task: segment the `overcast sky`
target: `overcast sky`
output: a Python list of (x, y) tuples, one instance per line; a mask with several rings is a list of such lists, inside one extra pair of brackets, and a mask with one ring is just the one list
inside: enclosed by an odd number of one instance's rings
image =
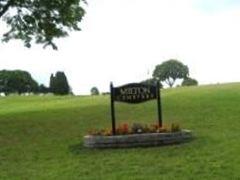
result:
[[(125, 83), (141, 81), (150, 77), (156, 64), (160, 64), (164, 61), (172, 58), (180, 60), (189, 67), (191, 77), (195, 78), (202, 84), (240, 81), (240, 0), (88, 0), (89, 5), (86, 8), (87, 13), (81, 25), (82, 31), (71, 33), (69, 37), (57, 41), (59, 50), (54, 52), (51, 48), (42, 49), (42, 46), (35, 45), (30, 49), (24, 48), (21, 42), (15, 41), (5, 44), (0, 44), (0, 69), (20, 69), (29, 71), (38, 82), (48, 85), (50, 74), (59, 70), (65, 72), (75, 94), (88, 94), (92, 86), (97, 86), (101, 92), (109, 90), (109, 82), (113, 81), (115, 85), (120, 85)], [(1, 24), (0, 33), (4, 32), (5, 27)]]

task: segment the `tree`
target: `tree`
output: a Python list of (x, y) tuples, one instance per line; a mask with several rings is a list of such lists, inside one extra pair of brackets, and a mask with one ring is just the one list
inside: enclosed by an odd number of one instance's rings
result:
[(2, 70), (1, 72), (0, 70), (0, 86), (1, 92), (3, 92), (7, 94), (12, 93), (16, 93), (20, 94), (28, 92), (37, 92), (38, 90), (38, 83), (31, 77), (30, 73), (26, 72), (27, 71), (18, 70), (10, 71), (6, 70)]
[(54, 75), (56, 76), (51, 75), (50, 80), (50, 88), (51, 92), (52, 92), (57, 95), (66, 95), (70, 93), (70, 87), (68, 83), (67, 78), (64, 72), (58, 72)]
[(45, 94), (49, 92), (49, 88), (42, 84), (39, 86), (38, 92), (41, 93)]
[(50, 77), (49, 90), (50, 92), (54, 92), (55, 91), (54, 87), (55, 89), (54, 80), (54, 76), (52, 73)]
[(165, 81), (165, 83), (172, 87), (177, 79), (183, 79), (189, 76), (189, 71), (188, 67), (179, 61), (177, 60), (171, 59), (167, 61), (166, 61), (161, 64), (156, 66), (154, 71), (153, 74), (153, 78), (159, 79), (161, 81)]
[(98, 88), (96, 87), (92, 87), (91, 90), (91, 95), (99, 95), (100, 94)]
[(182, 86), (197, 86), (198, 85), (198, 81), (195, 79), (188, 77), (184, 79), (182, 83)]
[[(147, 79), (141, 82), (142, 84), (151, 85), (156, 85), (157, 81), (157, 79), (153, 78), (149, 78), (151, 79)], [(160, 81), (159, 84), (160, 88), (163, 88), (163, 86)]]
[(4, 34), (2, 39), (5, 43), (12, 39), (18, 39), (23, 41), (26, 47), (31, 47), (32, 40), (39, 44), (43, 44), (45, 47), (50, 45), (54, 49), (58, 49), (54, 42), (54, 39), (67, 36), (69, 31), (73, 30), (78, 31), (80, 30), (79, 24), (81, 21), (86, 11), (82, 8), (82, 4), (87, 2), (84, 0), (0, 0), (0, 20), (2, 20), (10, 27), (9, 31)]

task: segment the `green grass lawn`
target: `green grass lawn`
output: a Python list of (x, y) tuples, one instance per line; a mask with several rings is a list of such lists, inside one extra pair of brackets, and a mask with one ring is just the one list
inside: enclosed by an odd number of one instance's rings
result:
[[(8, 179), (31, 180), (40, 179), (44, 180), (55, 179), (59, 180), (110, 179), (152, 179), (184, 179), (208, 179), (212, 180), (231, 179), (240, 179), (240, 84), (232, 84), (205, 86), (162, 90), (162, 99), (164, 123), (179, 122), (182, 127), (193, 130), (195, 138), (192, 142), (179, 145), (149, 148), (116, 149), (94, 150), (83, 148), (83, 137), (89, 129), (111, 127), (109, 96), (89, 97), (42, 97), (38, 96), (28, 97), (8, 97), (0, 99), (0, 179)], [(153, 123), (157, 121), (156, 101), (151, 101), (137, 105), (132, 105), (117, 103), (116, 108), (117, 122), (132, 122)]]

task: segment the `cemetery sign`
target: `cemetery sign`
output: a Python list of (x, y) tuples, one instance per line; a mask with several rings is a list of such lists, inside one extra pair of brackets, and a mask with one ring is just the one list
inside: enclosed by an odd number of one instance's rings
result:
[(117, 101), (129, 103), (139, 103), (147, 101), (152, 99), (156, 99), (156, 87), (154, 86), (150, 86), (142, 84), (136, 83), (133, 83), (129, 84), (115, 88), (114, 89), (114, 100)]
[(157, 82), (155, 86), (153, 85), (148, 85), (140, 83), (132, 83), (128, 84), (118, 87), (113, 87), (113, 86), (112, 82), (110, 85), (111, 99), (111, 105), (112, 125), (112, 131), (114, 135), (116, 133), (115, 124), (115, 110), (114, 103), (115, 101), (129, 103), (133, 104), (140, 103), (151, 100), (155, 99), (157, 100), (158, 118), (158, 123), (161, 128), (162, 124), (162, 119), (161, 106), (160, 89), (159, 82)]

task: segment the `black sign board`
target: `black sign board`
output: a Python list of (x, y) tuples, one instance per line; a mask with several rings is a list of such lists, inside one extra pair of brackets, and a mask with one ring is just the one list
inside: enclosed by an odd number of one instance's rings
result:
[(110, 85), (111, 99), (111, 104), (112, 124), (112, 131), (114, 135), (116, 131), (115, 124), (115, 113), (114, 102), (116, 101), (130, 103), (137, 104), (135, 103), (140, 103), (151, 100), (155, 99), (157, 100), (158, 116), (158, 123), (161, 128), (162, 124), (162, 120), (161, 105), (160, 90), (159, 83), (160, 82), (156, 83), (156, 86), (143, 84), (139, 83), (132, 83), (128, 84), (118, 87), (113, 87), (113, 86), (112, 82)]
[(139, 103), (154, 99), (156, 99), (157, 98), (156, 93), (156, 86), (150, 86), (142, 84), (136, 83), (132, 83), (126, 85), (114, 88), (113, 87), (114, 100), (117, 101), (129, 103)]

